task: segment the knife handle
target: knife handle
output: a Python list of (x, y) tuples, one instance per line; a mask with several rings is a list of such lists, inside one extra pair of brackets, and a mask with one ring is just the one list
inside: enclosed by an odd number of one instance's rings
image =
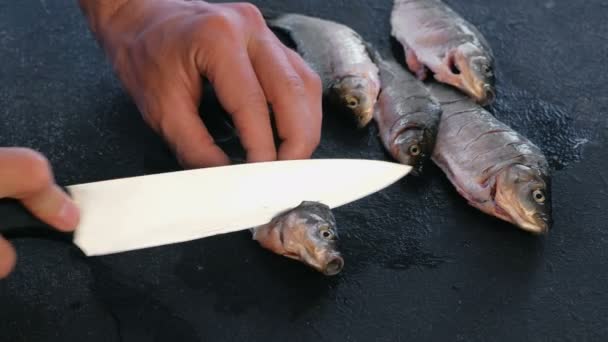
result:
[(0, 199), (0, 234), (9, 236), (20, 235), (29, 235), (32, 233), (38, 233), (47, 232), (52, 228), (32, 214), (20, 201), (8, 198)]

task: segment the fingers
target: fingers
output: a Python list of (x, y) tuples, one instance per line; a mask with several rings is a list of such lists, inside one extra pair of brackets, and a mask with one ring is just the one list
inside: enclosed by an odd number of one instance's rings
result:
[(33, 214), (43, 221), (63, 231), (70, 231), (75, 228), (79, 220), (79, 211), (69, 196), (55, 184), (52, 172), (48, 162), (42, 155), (29, 149), (17, 148), (0, 148), (0, 198), (8, 197), (20, 200)]
[[(234, 52), (243, 50), (235, 46), (231, 48), (232, 53), (218, 51), (218, 54), (224, 57), (221, 63), (206, 65), (209, 78), (216, 90), (218, 97), (228, 112), (232, 114), (235, 125), (240, 134), (242, 143), (247, 152), (249, 162), (282, 159), (304, 159), (310, 157), (319, 144), (322, 118), (322, 89), (320, 79), (295, 52), (285, 47), (269, 32), (260, 39), (254, 39), (249, 42), (248, 54)], [(277, 153), (275, 148), (266, 101), (271, 104), (275, 116), (278, 132), (283, 141)], [(242, 91), (233, 90), (236, 83)]]
[(283, 141), (279, 149), (278, 159), (297, 159), (309, 157), (312, 152), (312, 143), (318, 123), (314, 117), (318, 113), (313, 113), (315, 106), (313, 102), (318, 101), (316, 91), (306, 84), (301, 74), (297, 72), (279, 41), (270, 32), (259, 39), (251, 41), (249, 49), (253, 66), (264, 91), (266, 97), (272, 106), (279, 135)]
[(282, 134), (284, 141), (279, 152), (279, 159), (300, 159), (309, 158), (317, 147), (321, 139), (322, 117), (322, 83), (319, 77), (306, 63), (297, 53), (287, 47), (283, 46), (283, 49), (291, 64), (304, 82), (306, 92), (305, 96), (307, 107), (301, 107), (308, 109), (302, 111), (295, 121), (286, 122), (284, 127), (279, 126), (279, 130), (283, 129)]
[(0, 236), (0, 279), (5, 278), (13, 269), (15, 265), (16, 261), (16, 254), (14, 249), (9, 242), (4, 239)]
[(165, 92), (165, 94), (154, 98), (161, 102), (154, 106), (150, 116), (156, 118), (159, 122), (158, 126), (161, 134), (172, 149), (180, 164), (185, 168), (199, 168), (226, 165), (230, 163), (228, 156), (216, 145), (213, 139), (200, 118), (196, 104), (197, 100), (187, 97), (188, 92), (177, 93), (176, 91)]
[[(199, 61), (199, 65), (203, 74), (205, 74), (213, 86), (219, 100), (224, 108), (232, 117), (243, 146), (247, 153), (247, 162), (253, 162), (276, 160), (276, 152), (266, 98), (255, 73), (245, 46), (239, 46), (239, 39), (231, 40), (226, 37), (226, 43), (218, 46), (213, 54), (207, 53), (204, 59)], [(273, 60), (267, 60), (266, 63), (272, 64)]]
[[(205, 2), (186, 5), (176, 1), (172, 6), (150, 12), (151, 17), (142, 16), (143, 25), (136, 25), (138, 29), (145, 28), (144, 32), (134, 32), (137, 39), (128, 42), (120, 68), (123, 82), (134, 96), (148, 123), (163, 135), (183, 165), (187, 167), (201, 167), (229, 164), (229, 159), (216, 145), (198, 115), (199, 83), (201, 75), (210, 81), (223, 108), (231, 115), (242, 145), (246, 151), (248, 162), (308, 158), (317, 146), (320, 136), (321, 114), (321, 87), (317, 76), (295, 54), (289, 53), (268, 28), (259, 10), (252, 4), (209, 4)], [(278, 152), (274, 140), (268, 104), (273, 108), (279, 134), (283, 141)], [(168, 9), (175, 10), (172, 15)]]

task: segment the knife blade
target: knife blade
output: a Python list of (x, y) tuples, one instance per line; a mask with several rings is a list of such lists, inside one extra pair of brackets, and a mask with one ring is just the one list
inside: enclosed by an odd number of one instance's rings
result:
[[(411, 171), (411, 166), (386, 161), (355, 159), (309, 159), (241, 164), (173, 172), (79, 184), (65, 187), (81, 210), (81, 220), (73, 235), (73, 241), (88, 257), (118, 253), (193, 240), (247, 229), (270, 222), (278, 214), (297, 206), (303, 201), (315, 201), (323, 203), (333, 209), (370, 195), (396, 182)], [(50, 228), (16, 205), (16, 201), (5, 200), (0, 200), (0, 233), (17, 229), (25, 229), (33, 226)]]

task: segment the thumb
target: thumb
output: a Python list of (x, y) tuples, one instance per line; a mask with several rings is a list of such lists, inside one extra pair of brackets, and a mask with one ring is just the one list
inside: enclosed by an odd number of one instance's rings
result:
[(14, 267), (16, 260), (16, 255), (15, 251), (8, 241), (0, 237), (0, 279), (4, 278), (11, 272)]
[(79, 211), (68, 195), (55, 184), (51, 168), (46, 158), (38, 153), (28, 149), (18, 148), (0, 148), (0, 198), (8, 197), (20, 200), (29, 211), (43, 221), (61, 230), (66, 231), (72, 230), (77, 225), (79, 218)]

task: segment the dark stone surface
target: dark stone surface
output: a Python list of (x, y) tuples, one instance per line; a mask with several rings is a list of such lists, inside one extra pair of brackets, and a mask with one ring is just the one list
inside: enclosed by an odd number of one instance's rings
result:
[[(15, 240), (19, 256), (18, 268), (9, 279), (0, 282), (0, 341), (205, 341), (209, 340), (372, 341), (430, 340), (441, 341), (604, 340), (608, 337), (607, 212), (608, 181), (606, 176), (608, 88), (606, 65), (608, 54), (608, 3), (602, 0), (511, 0), (449, 0), (454, 7), (479, 27), (493, 45), (498, 60), (499, 100), (495, 108), (497, 116), (531, 138), (547, 151), (557, 169), (553, 177), (555, 227), (547, 238), (535, 238), (467, 206), (435, 167), (422, 179), (408, 179), (377, 194), (336, 210), (347, 267), (338, 277), (326, 278), (300, 265), (260, 249), (245, 232), (118, 255), (84, 259), (74, 247), (61, 242), (30, 239)], [(175, 170), (177, 165), (162, 142), (144, 125), (130, 99), (123, 93), (100, 49), (90, 35), (74, 0), (0, 1), (0, 144), (32, 147), (45, 153), (53, 164), (59, 183), (69, 184)], [(391, 1), (275, 1), (255, 1), (259, 5), (326, 17), (347, 23), (387, 52), (390, 47), (388, 15)], [(355, 134), (327, 114), (322, 144), (314, 157), (342, 157), (387, 158), (373, 130)], [(207, 102), (205, 116), (218, 112)]]

